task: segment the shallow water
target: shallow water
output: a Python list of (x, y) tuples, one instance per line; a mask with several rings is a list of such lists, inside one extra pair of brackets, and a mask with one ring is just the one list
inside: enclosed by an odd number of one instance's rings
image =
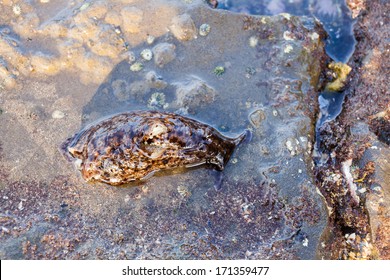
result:
[[(353, 26), (355, 22), (351, 17), (351, 13), (344, 0), (268, 0), (264, 1), (232, 0), (224, 0), (219, 2), (218, 8), (230, 10), (236, 12), (258, 15), (273, 15), (281, 13), (288, 13), (300, 16), (312, 16), (318, 19), (322, 24), (329, 35), (326, 41), (326, 49), (327, 53), (334, 61), (339, 62), (347, 63), (351, 56), (354, 50), (356, 42), (353, 33)], [(322, 92), (319, 97), (320, 108), (321, 112), (317, 124), (317, 130), (326, 122), (332, 121), (341, 113), (345, 95), (345, 92)]]
[[(326, 225), (326, 211), (312, 181), (311, 145), (313, 141), (313, 121), (308, 115), (316, 103), (309, 94), (314, 92), (322, 66), (318, 61), (323, 54), (321, 32), (311, 19), (286, 16), (248, 18), (244, 15), (209, 9), (201, 0), (201, 6), (182, 6), (184, 1), (177, 1), (178, 6), (162, 1), (151, 8), (143, 1), (133, 1), (130, 7), (118, 0), (113, 10), (105, 0), (93, 2), (81, 10), (82, 4), (65, 8), (64, 17), (45, 18), (43, 26), (37, 25), (43, 37), (54, 35), (53, 46), (60, 54), (50, 53), (68, 73), (60, 72), (56, 75), (50, 71), (51, 60), (34, 49), (48, 38), (33, 38), (34, 46), (31, 55), (40, 59), (35, 72), (25, 80), (16, 80), (22, 86), (2, 93), (1, 141), (3, 152), (1, 163), (10, 175), (0, 182), (1, 197), (7, 197), (1, 211), (22, 218), (5, 226), (21, 228), (15, 239), (6, 235), (0, 255), (13, 246), (18, 249), (5, 256), (34, 257), (34, 251), (20, 250), (23, 240), (38, 231), (34, 241), (47, 258), (79, 258), (87, 247), (85, 258), (97, 258), (100, 251), (110, 258), (315, 258), (320, 236)], [(74, 168), (62, 158), (57, 150), (61, 142), (84, 126), (108, 115), (138, 109), (155, 109), (181, 113), (209, 124), (231, 137), (249, 128), (254, 131), (252, 141), (239, 147), (225, 168), (221, 192), (214, 191), (214, 179), (206, 169), (175, 170), (164, 176), (154, 176), (141, 185), (128, 188), (117, 188), (99, 184), (86, 184)], [(183, 41), (170, 32), (172, 18), (188, 11), (197, 29), (204, 22), (211, 26), (210, 34)], [(142, 50), (154, 48), (162, 43), (174, 50), (175, 58), (163, 65), (140, 57)], [(64, 253), (60, 246), (57, 252), (53, 243), (42, 245), (43, 234), (50, 234), (61, 241), (63, 237), (75, 243), (76, 253)], [(105, 16), (116, 9), (117, 14), (124, 10), (138, 20), (138, 25), (121, 24), (121, 30), (107, 22), (117, 18)], [(154, 10), (172, 11), (166, 18), (153, 19)], [(152, 44), (144, 41), (151, 32), (156, 32)], [(144, 67), (138, 71), (131, 70), (136, 61)], [(15, 52), (15, 56), (30, 59), (30, 54)], [(24, 39), (21, 49), (28, 49), (30, 40)], [(223, 73), (217, 76), (215, 70), (222, 69)], [(58, 223), (64, 232), (58, 233)], [(32, 220), (32, 231), (27, 225)], [(61, 217), (52, 220), (48, 216)]]
[(318, 19), (323, 25), (329, 36), (326, 47), (327, 53), (333, 60), (346, 63), (353, 53), (356, 42), (352, 30), (354, 22), (351, 16), (351, 13), (344, 0), (270, 0), (262, 1), (240, 0), (223, 0), (219, 2), (218, 8), (224, 9), (236, 12), (257, 15), (275, 15), (281, 13), (288, 13), (299, 16), (312, 16)]

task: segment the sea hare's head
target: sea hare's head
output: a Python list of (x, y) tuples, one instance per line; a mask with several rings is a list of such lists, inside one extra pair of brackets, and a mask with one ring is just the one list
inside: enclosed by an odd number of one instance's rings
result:
[(79, 148), (80, 146), (78, 142), (75, 138), (77, 135), (74, 136), (67, 139), (60, 145), (59, 149), (61, 153), (67, 161), (72, 162), (73, 162), (77, 169), (81, 169), (82, 161), (83, 163), (83, 158), (82, 149)]

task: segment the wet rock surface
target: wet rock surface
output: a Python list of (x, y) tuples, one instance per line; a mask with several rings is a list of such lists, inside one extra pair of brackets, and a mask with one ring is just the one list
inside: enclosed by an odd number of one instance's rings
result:
[[(180, 0), (174, 9), (161, 1), (159, 8), (167, 10), (167, 18), (161, 19), (161, 30), (148, 16), (145, 1), (133, 1), (129, 6), (116, 0), (110, 10), (103, 0), (77, 6), (77, 13), (58, 25), (46, 18), (50, 23), (45, 28), (75, 33), (70, 50), (80, 53), (79, 41), (90, 42), (91, 52), (81, 53), (81, 84), (72, 73), (72, 68), (51, 77), (26, 74), (18, 76), (14, 90), (1, 90), (0, 109), (1, 134), (0, 173), (0, 218), (1, 234), (0, 255), (2, 259), (236, 259), (318, 259), (317, 248), (321, 246), (321, 236), (327, 224), (327, 212), (322, 196), (318, 194), (312, 172), (314, 166), (311, 155), (315, 136), (314, 125), (318, 106), (316, 95), (327, 58), (324, 51), (323, 30), (313, 19), (287, 15), (271, 16), (250, 16), (211, 9), (200, 1), (185, 5)], [(240, 145), (225, 169), (221, 192), (213, 188), (215, 178), (208, 169), (177, 169), (162, 173), (141, 184), (120, 188), (99, 184), (87, 184), (61, 156), (57, 149), (61, 142), (85, 125), (105, 116), (124, 111), (151, 108), (185, 114), (213, 126), (227, 135), (235, 135), (248, 127), (253, 133), (252, 141)], [(198, 30), (205, 22), (211, 27), (207, 36), (183, 37), (160, 31), (172, 24), (174, 17), (189, 14), (195, 29), (187, 18), (179, 21), (184, 29)], [(112, 44), (112, 52), (118, 54), (118, 61), (98, 42)], [(94, 78), (92, 69), (99, 67), (104, 63), (104, 71)], [(145, 49), (153, 50), (153, 60), (145, 59)], [(167, 46), (169, 52), (156, 52), (156, 47)], [(106, 51), (99, 56), (95, 52), (100, 47)], [(93, 32), (86, 37), (83, 27)], [(77, 30), (72, 27), (72, 21), (78, 21)], [(22, 52), (23, 60), (29, 61), (29, 57)]]

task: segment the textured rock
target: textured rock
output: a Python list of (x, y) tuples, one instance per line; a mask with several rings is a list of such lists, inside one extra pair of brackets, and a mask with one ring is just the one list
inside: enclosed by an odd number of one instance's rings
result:
[[(357, 41), (356, 49), (349, 63), (352, 69), (346, 93), (348, 97), (343, 104), (343, 111), (334, 121), (324, 124), (319, 131), (321, 155), (322, 162), (327, 162), (317, 168), (317, 178), (320, 183), (319, 188), (327, 201), (328, 207), (332, 209), (329, 221), (333, 230), (328, 232), (321, 255), (331, 259), (390, 259), (389, 228), (390, 228), (388, 179), (389, 169), (388, 160), (389, 152), (388, 141), (390, 118), (389, 110), (390, 98), (388, 83), (388, 78), (385, 74), (389, 66), (388, 41), (389, 31), (385, 24), (380, 24), (389, 20), (389, 15), (382, 12), (389, 9), (390, 2), (351, 0), (347, 2), (352, 9), (355, 18), (360, 12), (357, 23), (354, 27)], [(351, 163), (347, 171), (343, 174), (340, 167), (347, 162)]]
[(124, 25), (124, 30), (125, 32), (134, 33), (138, 33), (140, 30), (140, 23), (142, 22), (144, 13), (142, 10), (136, 7), (125, 7), (125, 8), (121, 10), (122, 21)]
[(175, 51), (176, 47), (174, 44), (166, 43), (158, 43), (153, 49), (154, 58), (154, 62), (160, 67), (161, 67), (175, 59), (176, 55)]
[(174, 84), (176, 88), (176, 105), (180, 108), (184, 108), (192, 112), (204, 105), (211, 103), (215, 100), (216, 96), (216, 92), (213, 88), (206, 84), (206, 82), (200, 79), (195, 77), (191, 77), (188, 81), (183, 82)]
[(196, 38), (197, 30), (195, 26), (194, 22), (189, 14), (183, 14), (178, 16), (177, 16), (172, 19), (172, 23), (170, 27), (170, 30), (177, 39), (181, 41), (186, 41), (191, 40)]

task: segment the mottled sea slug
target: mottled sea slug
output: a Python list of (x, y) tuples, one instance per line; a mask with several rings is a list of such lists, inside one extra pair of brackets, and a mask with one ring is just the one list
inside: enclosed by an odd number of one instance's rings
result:
[(66, 158), (75, 163), (86, 181), (98, 181), (113, 185), (120, 185), (139, 180), (145, 180), (153, 175), (157, 171), (181, 167), (206, 166), (222, 171), (229, 160), (234, 150), (245, 138), (249, 131), (244, 132), (235, 138), (226, 137), (212, 127), (198, 121), (177, 114), (152, 111), (136, 111), (118, 114), (90, 125), (80, 131), (63, 143), (61, 149)]

